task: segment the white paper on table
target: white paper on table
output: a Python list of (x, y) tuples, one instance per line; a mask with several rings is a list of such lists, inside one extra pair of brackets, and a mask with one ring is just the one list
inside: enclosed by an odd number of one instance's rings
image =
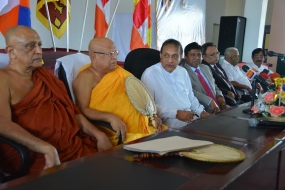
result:
[(171, 136), (173, 137), (169, 137), (152, 140), (128, 145), (124, 145), (123, 148), (127, 150), (139, 152), (144, 152), (155, 153), (164, 154), (168, 152), (178, 151), (180, 150), (191, 149), (199, 147), (213, 144), (213, 142), (200, 140), (194, 140), (178, 136)]

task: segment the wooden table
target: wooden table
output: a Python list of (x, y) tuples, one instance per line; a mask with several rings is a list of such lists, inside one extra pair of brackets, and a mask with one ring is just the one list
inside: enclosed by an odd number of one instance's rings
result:
[(133, 156), (135, 153), (124, 150), (121, 145), (110, 150), (72, 161), (36, 174), (29, 175), (0, 185), (0, 189), (10, 188), (11, 189), (102, 189), (211, 189), (285, 189), (284, 180), (284, 143), (282, 140), (283, 134), (282, 129), (269, 129), (249, 128), (247, 119), (252, 116), (242, 115), (241, 110), (246, 107), (239, 107), (222, 113), (203, 120), (198, 121), (179, 129), (171, 129), (140, 139), (134, 142), (139, 142), (159, 138), (177, 135), (193, 139), (209, 140), (215, 143), (230, 146), (242, 150), (246, 155), (246, 159), (238, 163), (218, 163), (202, 162), (181, 157), (172, 157), (156, 159), (151, 159), (134, 162), (125, 158), (128, 156)]

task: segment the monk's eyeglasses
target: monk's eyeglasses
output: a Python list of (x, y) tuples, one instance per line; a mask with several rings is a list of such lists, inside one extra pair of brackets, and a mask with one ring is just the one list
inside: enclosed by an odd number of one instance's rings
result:
[(93, 52), (99, 54), (107, 55), (111, 57), (113, 57), (115, 54), (115, 56), (119, 55), (119, 51), (117, 49), (116, 51), (110, 52)]

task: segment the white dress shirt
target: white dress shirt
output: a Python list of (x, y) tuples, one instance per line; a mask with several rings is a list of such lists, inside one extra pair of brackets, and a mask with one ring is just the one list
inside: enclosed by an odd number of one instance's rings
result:
[(259, 73), (263, 71), (264, 69), (269, 70), (269, 74), (273, 73), (273, 71), (272, 71), (266, 66), (262, 64), (261, 65), (258, 69), (258, 66), (252, 62), (250, 62), (246, 64), (249, 68), (253, 68), (256, 69)]
[(234, 66), (225, 60), (224, 61), (223, 66), (222, 66), (228, 77), (228, 80), (231, 81), (235, 81), (241, 84), (245, 85), (249, 87), (251, 87), (251, 84), (249, 80), (240, 69), (237, 65), (235, 66)]
[(178, 65), (175, 70), (171, 73), (167, 72), (162, 66), (161, 63), (158, 63), (146, 69), (143, 74), (141, 80), (146, 86), (148, 88), (156, 103), (159, 117), (162, 119), (163, 123), (170, 127), (183, 127), (188, 123), (179, 120), (176, 118), (177, 110), (181, 110), (194, 111), (196, 115), (200, 116), (204, 109), (204, 106), (200, 104), (195, 96), (194, 96), (190, 79), (186, 69)]

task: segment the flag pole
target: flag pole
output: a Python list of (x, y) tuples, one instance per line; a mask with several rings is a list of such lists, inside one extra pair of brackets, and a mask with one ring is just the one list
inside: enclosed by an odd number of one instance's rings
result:
[(70, 10), (69, 3), (71, 1), (67, 0), (66, 2), (66, 6), (67, 12), (66, 10), (66, 15), (67, 21), (66, 19), (67, 23), (67, 46), (66, 51), (69, 52), (69, 8)]
[(83, 38), (84, 31), (86, 19), (87, 13), (87, 11), (89, 0), (86, 0), (86, 5), (85, 10), (83, 23), (82, 27), (82, 31), (81, 35), (80, 44), (78, 52), (81, 52), (81, 50)]
[(110, 27), (111, 26), (116, 12), (119, 4), (120, 0), (118, 0), (113, 14), (110, 22), (108, 26), (108, 28), (106, 32), (105, 37), (107, 37)]
[(47, 13), (49, 24), (50, 31), (53, 45), (54, 51), (55, 53), (56, 51), (56, 49), (54, 37), (52, 28), (51, 23), (49, 11), (47, 3), (47, 0), (45, 0), (46, 13)]

